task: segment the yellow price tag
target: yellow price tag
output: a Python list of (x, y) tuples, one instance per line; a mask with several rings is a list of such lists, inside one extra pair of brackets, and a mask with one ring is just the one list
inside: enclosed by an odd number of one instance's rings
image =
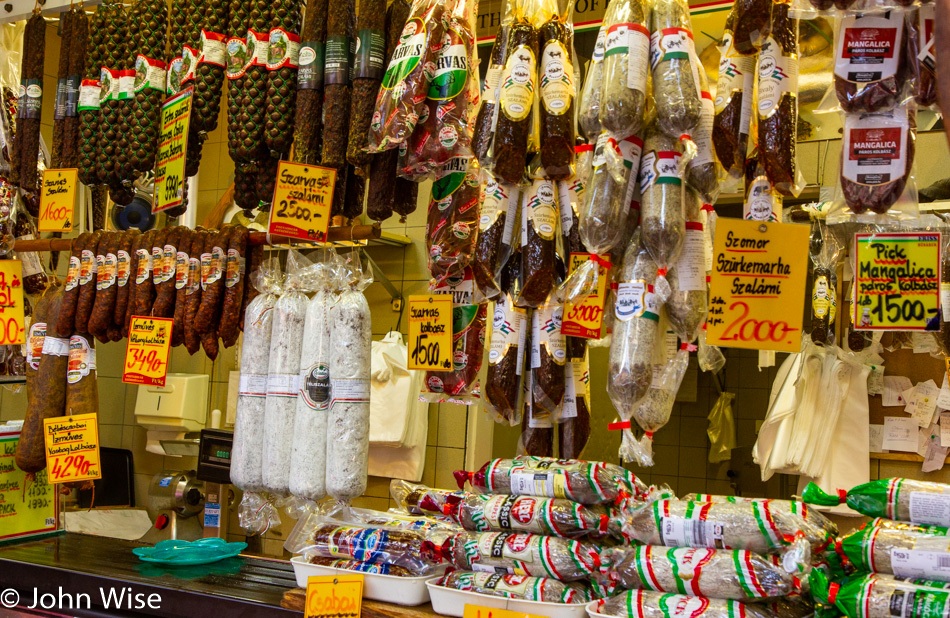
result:
[(144, 316), (132, 316), (130, 326), (122, 381), (126, 383), (164, 386), (168, 367), (169, 350), (173, 323), (173, 319)]
[(47, 467), (50, 483), (56, 484), (101, 478), (97, 416), (94, 412), (80, 415), (56, 417), (44, 419), (44, 433)]
[(188, 88), (166, 100), (162, 107), (158, 145), (158, 150), (156, 154), (154, 191), (155, 203), (152, 209), (154, 213), (181, 205), (185, 198), (186, 183), (185, 168), (192, 102), (193, 88)]
[(719, 217), (716, 227), (707, 328), (707, 340), (710, 344), (731, 347), (795, 352), (800, 350), (808, 254), (809, 227), (802, 225), (761, 222)]
[(0, 260), (0, 345), (12, 345), (25, 343), (25, 319), (22, 282), (22, 262), (18, 260)]
[(361, 606), (364, 578), (362, 574), (342, 574), (329, 576), (309, 576), (307, 583), (305, 613), (305, 618), (346, 618), (350, 617), (357, 618), (361, 615)]
[[(606, 294), (606, 287), (610, 263), (610, 255), (596, 256), (598, 263), (598, 273), (597, 284), (594, 292), (577, 304), (569, 302), (565, 304), (564, 312), (561, 327), (561, 333), (566, 336), (600, 339), (603, 320), (603, 313)], [(592, 255), (588, 253), (572, 253), (570, 257), (570, 271), (574, 272), (580, 265), (590, 260)]]
[(41, 190), (38, 230), (55, 232), (72, 231), (73, 223), (76, 189), (78, 178), (78, 169), (48, 169), (44, 171)]
[(852, 318), (855, 330), (927, 330), (936, 331), (940, 329), (940, 234), (935, 232), (903, 232), (905, 233), (855, 234), (854, 298)]
[(283, 236), (316, 242), (324, 242), (327, 236), (336, 175), (336, 170), (329, 168), (282, 161), (278, 165), (275, 187), (268, 228), (269, 234)]
[(452, 330), (453, 298), (449, 293), (439, 295), (415, 295), (409, 297), (408, 346), (408, 370), (418, 370), (451, 371), (453, 366), (453, 334)]
[(516, 611), (485, 607), (476, 605), (465, 604), (464, 609), (463, 618), (544, 618), (543, 616), (525, 613)]
[(15, 466), (14, 461), (16, 448), (20, 435), (20, 430), (13, 431), (0, 428), (0, 488), (3, 488), (0, 501), (0, 520), (3, 524), (0, 528), (0, 541), (27, 535), (52, 531), (57, 529), (58, 495), (54, 488), (49, 485), (47, 469), (37, 473), (34, 480), (28, 483), (25, 479), (25, 473)]

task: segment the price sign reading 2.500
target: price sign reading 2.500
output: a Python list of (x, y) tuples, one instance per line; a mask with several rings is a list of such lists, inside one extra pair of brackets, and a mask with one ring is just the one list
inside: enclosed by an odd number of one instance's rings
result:
[(453, 298), (451, 294), (409, 296), (408, 351), (408, 369), (418, 370), (451, 371), (453, 367), (453, 334), (452, 330)]
[(807, 250), (809, 229), (805, 226), (719, 218), (716, 229), (707, 326), (707, 340), (712, 344), (730, 347), (785, 351), (799, 351), (808, 254)]
[(164, 386), (167, 372), (168, 359), (173, 320), (169, 318), (157, 318), (146, 316), (133, 316), (130, 325), (123, 377), (123, 382), (137, 384)]
[(271, 209), (268, 230), (270, 234), (318, 242), (325, 242), (329, 225), (336, 174), (334, 169), (281, 161), (278, 167), (273, 204)]

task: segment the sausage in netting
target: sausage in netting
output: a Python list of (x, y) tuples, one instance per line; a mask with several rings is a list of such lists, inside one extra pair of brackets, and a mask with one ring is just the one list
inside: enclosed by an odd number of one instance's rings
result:
[(64, 296), (61, 310), (57, 312), (56, 330), (70, 334), (74, 330), (76, 311), (79, 294), (79, 282), (82, 251), (91, 235), (90, 233), (83, 233), (73, 240), (64, 290)]
[(79, 293), (76, 306), (76, 313), (74, 326), (76, 332), (88, 333), (88, 326), (96, 296), (97, 276), (98, 269), (96, 258), (99, 244), (103, 237), (103, 231), (92, 232), (82, 251), (80, 259)]
[(219, 231), (211, 232), (207, 238), (201, 258), (202, 273), (201, 282), (202, 293), (201, 302), (196, 317), (196, 329), (199, 334), (204, 334), (210, 331), (215, 321), (222, 302), (225, 282), (224, 274), (227, 250), (229, 246), (230, 225)]
[(254, 284), (254, 275), (259, 269), (264, 257), (264, 249), (263, 245), (257, 245), (250, 247), (250, 258), (247, 266), (244, 287), (244, 295), (239, 320), (239, 325), (243, 333), (246, 311), (249, 303), (257, 297), (259, 293)]
[(236, 342), (239, 331), (239, 322), (244, 295), (245, 277), (245, 257), (249, 232), (246, 227), (238, 225), (231, 230), (226, 260), (225, 289), (222, 310), (218, 330), (218, 335), (222, 340), (225, 347), (230, 347)]
[(50, 301), (48, 316), (48, 326), (36, 374), (33, 391), (28, 393), (27, 409), (16, 450), (15, 461), (18, 468), (25, 472), (29, 478), (45, 468), (45, 442), (43, 432), (43, 419), (64, 415), (66, 391), (66, 373), (67, 369), (70, 331), (60, 331), (49, 326), (58, 323), (63, 303), (64, 291), (57, 290)]
[(113, 324), (121, 328), (125, 326), (125, 317), (132, 287), (130, 283), (134, 278), (134, 254), (133, 243), (140, 235), (139, 229), (133, 228), (120, 234), (118, 246), (116, 253), (116, 281), (115, 288), (116, 292), (114, 308), (112, 319)]
[(175, 226), (168, 229), (162, 246), (161, 265), (159, 274), (159, 266), (156, 262), (153, 279), (156, 283), (156, 297), (152, 310), (152, 315), (156, 317), (169, 317), (173, 316), (176, 297), (175, 280), (178, 248), (183, 230), (183, 226)]
[(493, 173), (508, 184), (520, 183), (523, 175), (532, 120), (532, 111), (537, 79), (537, 59), (539, 52), (539, 33), (525, 17), (521, 15), (511, 26), (508, 44), (509, 53), (503, 75), (499, 98), (500, 106), (494, 137), (493, 150)]
[(881, 214), (885, 213), (900, 199), (912, 170), (915, 151), (916, 123), (916, 113), (905, 107), (898, 107), (887, 112), (876, 114), (846, 115), (842, 143), (841, 188), (846, 202), (854, 213), (862, 213), (868, 210)]
[(173, 323), (171, 345), (176, 348), (184, 342), (184, 322), (189, 272), (189, 258), (192, 251), (192, 245), (195, 235), (195, 231), (182, 226), (181, 233), (178, 243), (175, 264), (174, 284), (176, 297), (173, 318)]
[(184, 344), (190, 354), (194, 354), (201, 346), (201, 339), (196, 327), (196, 318), (201, 302), (202, 295), (201, 284), (201, 255), (204, 251), (210, 232), (199, 228), (193, 235), (193, 244), (189, 259), (189, 272), (186, 290), (186, 299), (184, 321)]
[(91, 316), (88, 323), (88, 332), (101, 341), (105, 338), (108, 339), (107, 331), (109, 326), (113, 323), (113, 315), (115, 306), (117, 274), (117, 249), (120, 239), (120, 232), (105, 232), (100, 242), (96, 257), (97, 265), (96, 288), (96, 294)]
[(888, 110), (900, 103), (905, 94), (905, 85), (910, 76), (912, 65), (908, 58), (913, 44), (907, 28), (907, 20), (902, 11), (896, 10), (882, 13), (847, 15), (843, 17), (836, 43), (834, 79), (835, 92), (842, 110), (848, 113), (870, 113)]

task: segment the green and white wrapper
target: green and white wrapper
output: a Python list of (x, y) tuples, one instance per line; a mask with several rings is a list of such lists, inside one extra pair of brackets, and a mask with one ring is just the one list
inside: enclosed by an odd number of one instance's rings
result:
[(596, 544), (541, 535), (520, 533), (487, 532), (482, 533), (466, 532), (457, 535), (445, 542), (442, 548), (443, 556), (458, 569), (502, 574), (525, 575), (537, 577), (549, 577), (565, 582), (585, 580), (600, 569), (602, 548)]
[(950, 537), (946, 536), (947, 529), (938, 528), (939, 535), (917, 527), (895, 528), (876, 526), (868, 526), (838, 540), (837, 549), (857, 570), (891, 574), (906, 578), (921, 578), (929, 580), (950, 582)]
[(677, 594), (667, 594), (645, 590), (631, 590), (611, 598), (598, 601), (595, 612), (621, 618), (677, 618), (681, 617), (698, 618), (767, 618), (773, 615), (765, 606), (758, 606), (733, 600), (727, 600)]
[(579, 583), (565, 583), (551, 578), (469, 571), (454, 571), (447, 574), (439, 581), (438, 585), (456, 590), (467, 591), (520, 600), (568, 604), (580, 604), (589, 602), (592, 597), (591, 592), (586, 585)]
[(950, 527), (950, 485), (903, 478), (889, 478), (869, 482), (857, 486), (848, 491), (838, 490), (837, 495), (827, 494), (812, 482), (804, 490), (802, 497), (804, 502), (825, 506), (834, 506), (845, 503), (854, 510), (869, 517), (879, 517), (922, 524)]
[(830, 582), (821, 570), (815, 569), (810, 576), (811, 592), (817, 602), (827, 605), (832, 605), (850, 618), (944, 618), (950, 614), (950, 592), (902, 581), (888, 575), (870, 573), (858, 574), (845, 579), (838, 583)]

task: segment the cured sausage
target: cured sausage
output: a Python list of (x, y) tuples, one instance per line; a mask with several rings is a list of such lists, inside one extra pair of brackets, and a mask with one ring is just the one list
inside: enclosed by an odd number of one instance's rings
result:
[(574, 102), (576, 91), (572, 58), (573, 50), (573, 27), (565, 21), (567, 16), (554, 15), (540, 27), (541, 52), (540, 61), (540, 142), (541, 164), (549, 178), (557, 180), (567, 179), (573, 173), (575, 140), (574, 131)]
[(587, 355), (587, 339), (578, 337), (566, 337), (568, 359), (565, 376), (565, 396), (557, 425), (558, 435), (558, 455), (560, 459), (579, 459), (588, 441), (591, 430), (590, 420), (589, 363)]
[(103, 232), (97, 231), (91, 234), (83, 248), (80, 259), (79, 292), (76, 306), (75, 331), (82, 333), (88, 333), (88, 326), (95, 300), (96, 294), (98, 265), (96, 258), (100, 242), (103, 236)]
[(735, 14), (734, 35), (734, 45), (737, 52), (746, 56), (754, 55), (762, 45), (764, 41), (771, 33), (771, 24), (773, 5), (772, 0), (739, 0), (733, 4), (733, 10)]
[(700, 614), (706, 618), (730, 618), (734, 616), (742, 616), (746, 618), (767, 618), (774, 615), (765, 608), (752, 604), (744, 604), (734, 600), (713, 599), (675, 594), (666, 594), (648, 590), (628, 590), (615, 597), (598, 600), (595, 611), (600, 614), (622, 618), (665, 618), (669, 608), (689, 607), (693, 604), (698, 604)]
[(202, 300), (201, 278), (201, 256), (204, 252), (210, 233), (206, 230), (201, 229), (194, 232), (192, 248), (189, 259), (189, 273), (186, 291), (186, 300), (184, 320), (184, 345), (190, 354), (194, 354), (201, 346), (201, 339), (196, 327), (196, 317)]
[(696, 147), (696, 155), (687, 162), (686, 183), (700, 193), (704, 202), (709, 203), (714, 203), (719, 195), (719, 174), (714, 151), (713, 138), (715, 111), (713, 99), (709, 89), (705, 71), (701, 70), (698, 74), (701, 88), (701, 102), (702, 108), (701, 121), (692, 134)]
[(57, 312), (56, 331), (63, 333), (71, 334), (75, 325), (75, 319), (79, 293), (79, 284), (82, 252), (92, 234), (88, 233), (82, 233), (73, 241), (65, 283), (61, 310)]
[(133, 228), (120, 234), (120, 237), (116, 253), (116, 268), (115, 301), (112, 319), (114, 325), (120, 327), (126, 327), (125, 318), (132, 288), (130, 281), (134, 279), (135, 268), (133, 258), (135, 254), (133, 243), (140, 235), (139, 229)]
[(640, 166), (641, 216), (640, 226), (642, 243), (649, 252), (658, 267), (665, 269), (674, 263), (680, 252), (685, 238), (684, 190), (680, 168), (681, 152), (675, 139), (661, 131), (657, 125), (652, 125), (648, 130), (644, 144), (644, 152)]
[(650, 5), (640, 0), (620, 0), (611, 4), (605, 17), (606, 32), (603, 63), (603, 90), (600, 102), (600, 124), (617, 141), (639, 132), (642, 124), (646, 103), (647, 81), (650, 59)]
[(454, 571), (445, 576), (435, 584), (442, 587), (517, 600), (533, 601), (564, 604), (579, 604), (590, 601), (591, 592), (581, 583), (565, 583), (549, 577), (526, 577), (522, 575), (504, 575), (488, 572)]
[(27, 394), (31, 393), (35, 386), (35, 379), (41, 357), (43, 344), (48, 327), (49, 308), (56, 288), (51, 288), (48, 292), (43, 294), (36, 303), (32, 313), (32, 319), (26, 343), (26, 362), (25, 375), (27, 383)]
[(489, 151), (493, 137), (493, 131), (497, 121), (498, 91), (507, 57), (507, 49), (510, 18), (506, 15), (496, 34), (490, 55), (489, 62), (481, 95), (481, 100), (474, 123), (472, 144), (474, 155), (482, 167), (488, 167), (490, 163)]
[(66, 374), (66, 415), (75, 415), (91, 413), (97, 413), (99, 408), (96, 369), (96, 351), (94, 342), (83, 335), (75, 334), (70, 337), (68, 357), (68, 366)]
[(160, 261), (160, 275), (159, 271), (159, 263), (155, 263), (155, 274), (152, 280), (156, 282), (156, 298), (152, 310), (152, 315), (156, 317), (171, 317), (174, 312), (176, 296), (176, 281), (178, 248), (184, 227), (179, 226), (169, 228), (163, 243)]
[(439, 285), (447, 277), (461, 275), (463, 270), (470, 263), (477, 235), (478, 206), (480, 194), (479, 171), (476, 163), (465, 157), (455, 157), (441, 169), (433, 185), (427, 223), (427, 243), (430, 273)]
[(100, 242), (96, 257), (98, 273), (97, 271), (96, 294), (91, 316), (89, 320), (89, 333), (101, 340), (108, 337), (107, 332), (108, 328), (113, 322), (117, 285), (117, 249), (121, 236), (116, 232), (105, 232)]
[(720, 49), (719, 75), (714, 103), (713, 144), (720, 163), (733, 177), (741, 178), (744, 167), (750, 129), (756, 61), (755, 56), (743, 56), (738, 53), (732, 43), (732, 32), (735, 22), (735, 9), (728, 15)]
[(589, 144), (595, 142), (603, 129), (599, 119), (602, 98), (605, 44), (607, 25), (602, 25), (599, 29), (585, 79), (581, 91), (579, 105), (578, 122)]
[(388, 58), (384, 57), (386, 41), (386, 0), (357, 0), (355, 31), (359, 40), (356, 56), (353, 60), (351, 80), (353, 88), (349, 118), (348, 143), (346, 149), (346, 159), (349, 164), (358, 167), (364, 166), (370, 162), (370, 156), (366, 151), (368, 130), (373, 116), (375, 99), (378, 93)]
[(182, 226), (175, 259), (174, 285), (175, 289), (175, 300), (171, 346), (180, 346), (184, 341), (184, 322), (189, 274), (190, 257), (193, 248), (192, 244), (195, 237), (195, 231)]
[(246, 284), (245, 269), (245, 257), (249, 232), (246, 227), (238, 225), (232, 228), (227, 252), (225, 272), (225, 289), (220, 321), (218, 328), (218, 335), (223, 341), (225, 347), (230, 347), (236, 342), (239, 331), (239, 324), (244, 296), (244, 288)]
[(503, 255), (503, 246), (510, 246), (512, 241), (510, 233), (506, 234), (513, 225), (514, 212), (509, 216), (511, 199), (517, 197), (517, 188), (499, 183), (490, 172), (485, 171), (480, 198), (480, 208), (479, 229), (472, 266), (474, 279), (481, 293), (485, 298), (492, 299), (500, 294), (498, 283), (501, 268), (507, 255)]
[[(608, 252), (618, 244), (623, 236), (636, 187), (643, 149), (643, 140), (634, 134), (618, 142), (603, 132), (594, 147), (588, 180), (581, 196), (582, 201), (578, 213), (579, 236), (588, 251), (600, 255)], [(611, 171), (608, 155), (622, 160), (622, 172), (619, 176)], [(613, 149), (620, 154), (608, 153), (608, 149)]]
[(132, 278), (129, 284), (131, 287), (125, 321), (125, 332), (128, 333), (132, 315), (148, 315), (152, 302), (153, 285), (152, 280), (152, 254), (151, 249), (155, 231), (151, 230), (136, 237), (133, 247), (134, 252)]
[(486, 381), (486, 400), (499, 418), (514, 426), (521, 420), (515, 416), (521, 382), (524, 350), (528, 327), (526, 311), (515, 306), (508, 294), (504, 294), (496, 300), (489, 343), (489, 362)]
[(157, 299), (159, 285), (164, 282), (164, 261), (166, 240), (172, 232), (173, 228), (168, 227), (158, 230), (156, 230), (152, 239), (151, 256), (152, 273), (151, 278), (152, 285), (151, 296), (151, 303), (149, 307), (149, 314), (154, 316), (155, 303)]
[(204, 244), (204, 249), (201, 255), (201, 287), (202, 291), (201, 302), (196, 317), (196, 329), (199, 334), (204, 334), (210, 331), (220, 309), (224, 293), (226, 258), (231, 230), (230, 225), (219, 231), (214, 231), (209, 234)]
[(900, 103), (905, 94), (905, 85), (910, 75), (911, 64), (908, 60), (909, 52), (913, 45), (907, 26), (907, 22), (902, 11), (895, 10), (882, 13), (847, 15), (843, 17), (836, 43), (834, 82), (837, 97), (842, 109), (849, 113), (868, 113), (888, 110)]
[(456, 403), (471, 403), (478, 399), (478, 375), (480, 371), (485, 343), (485, 332), (487, 313), (487, 303), (475, 304), (474, 281), (470, 270), (468, 268), (460, 279), (452, 279), (432, 290), (433, 294), (449, 294), (453, 295), (452, 330), (452, 349), (453, 371), (430, 371), (426, 373), (425, 389), (429, 392), (422, 395), (431, 401), (448, 401)]
[(662, 131), (676, 139), (684, 135), (691, 135), (701, 121), (702, 109), (698, 62), (690, 21), (689, 8), (685, 0), (658, 0), (653, 4), (651, 50), (650, 55), (657, 120)]
[(328, 4), (326, 58), (324, 78), (324, 90), (322, 162), (324, 166), (340, 169), (346, 166), (347, 131), (349, 126), (349, 114), (352, 96), (350, 65), (352, 60), (352, 49), (353, 21), (355, 14), (355, 0), (340, 1)]
[[(904, 107), (899, 107), (884, 113), (846, 116), (842, 143), (841, 188), (846, 202), (854, 213), (862, 213), (869, 209), (876, 213), (885, 213), (900, 199), (912, 170), (915, 148), (916, 126), (916, 113)], [(892, 140), (880, 136), (883, 130), (885, 135), (893, 134), (898, 139)]]
[(916, 60), (916, 83), (915, 100), (921, 107), (929, 107), (937, 104), (937, 91), (934, 43), (935, 7), (931, 4), (925, 4), (915, 11), (911, 20), (911, 28), (908, 33), (912, 35), (912, 46), (909, 56), (912, 61)]
[(683, 249), (675, 264), (671, 266), (667, 279), (670, 287), (669, 297), (664, 305), (664, 309), (674, 331), (681, 340), (690, 343), (696, 340), (705, 321), (707, 306), (707, 291), (705, 267), (703, 225), (701, 221), (701, 205), (700, 196), (691, 188), (687, 188), (685, 195), (685, 209), (686, 225)]
[(546, 303), (532, 313), (531, 357), (533, 414), (538, 418), (555, 414), (561, 405), (565, 390), (565, 365), (567, 358), (565, 337), (561, 333), (561, 325), (563, 314), (563, 304), (556, 301), (553, 297), (549, 297)]
[(565, 582), (585, 580), (599, 568), (601, 550), (599, 546), (587, 542), (534, 534), (497, 532), (462, 532), (447, 540), (442, 547), (444, 556), (457, 568), (465, 570), (493, 571), (499, 574), (513, 574), (552, 578)]
[(554, 182), (544, 178), (535, 178), (525, 194), (522, 210), (521, 291), (516, 304), (523, 307), (539, 307), (544, 303), (555, 284), (555, 261), (559, 216), (557, 205), (558, 191)]
[(537, 82), (537, 60), (539, 53), (539, 33), (525, 16), (519, 14), (511, 25), (508, 43), (508, 56), (500, 90), (500, 109), (494, 134), (493, 153), (493, 173), (507, 184), (521, 183), (526, 160), (529, 134), (532, 122), (532, 112)]

